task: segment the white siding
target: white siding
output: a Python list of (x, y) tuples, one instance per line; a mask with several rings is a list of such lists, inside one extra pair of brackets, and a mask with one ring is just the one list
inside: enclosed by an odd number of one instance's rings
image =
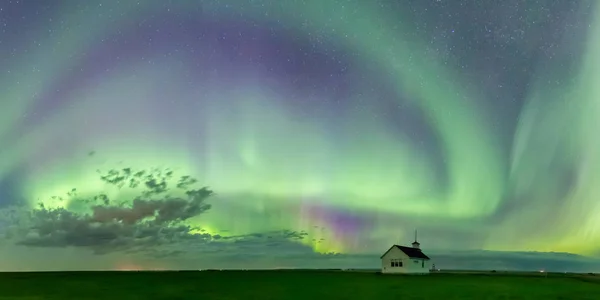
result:
[[(402, 251), (396, 247), (394, 247), (382, 257), (381, 262), (382, 263), (381, 268), (382, 273), (390, 274), (394, 273), (417, 274), (429, 273), (431, 268), (431, 260), (427, 260), (414, 258), (410, 258)], [(392, 261), (399, 260), (402, 262), (402, 267), (392, 267)]]

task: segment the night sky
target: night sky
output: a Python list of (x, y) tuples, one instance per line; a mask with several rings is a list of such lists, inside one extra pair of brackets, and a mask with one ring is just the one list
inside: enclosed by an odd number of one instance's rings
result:
[[(284, 0), (132, 0), (80, 1), (4, 0), (0, 2), (0, 232), (0, 270), (144, 269), (318, 267), (377, 267), (379, 256), (392, 244), (411, 244), (416, 228), (424, 251), (446, 257), (458, 252), (505, 256), (490, 259), (504, 267), (516, 267), (505, 259), (532, 260), (528, 252), (562, 252), (600, 258), (600, 100), (600, 4), (592, 0)], [(583, 258), (569, 254), (535, 254), (558, 260)], [(447, 259), (446, 266), (473, 267), (472, 262)]]

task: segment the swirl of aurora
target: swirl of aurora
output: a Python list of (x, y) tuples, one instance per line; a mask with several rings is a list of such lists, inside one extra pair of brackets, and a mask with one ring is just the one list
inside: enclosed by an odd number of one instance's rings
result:
[[(5, 249), (27, 248), (54, 251), (80, 251), (85, 258), (114, 255), (117, 266), (124, 255), (150, 255), (143, 264), (160, 267), (159, 258), (250, 251), (258, 255), (278, 256), (380, 253), (392, 243), (410, 243), (414, 229), (419, 228), (421, 243), (432, 249), (475, 249), (521, 251), (560, 251), (593, 256), (600, 254), (600, 203), (595, 200), (600, 174), (600, 151), (594, 131), (599, 112), (596, 76), (600, 76), (599, 50), (600, 5), (583, 0), (560, 19), (564, 22), (581, 22), (580, 26), (544, 28), (531, 24), (544, 21), (542, 15), (524, 11), (524, 27), (482, 25), (480, 49), (470, 44), (459, 49), (471, 27), (426, 15), (427, 11), (460, 10), (452, 4), (401, 1), (393, 5), (383, 1), (96, 1), (94, 5), (64, 0), (37, 10), (36, 21), (18, 21), (19, 7), (11, 6), (15, 27), (3, 33), (0, 51), (2, 106), (0, 113), (0, 202)], [(527, 53), (534, 42), (559, 46), (521, 62), (512, 54), (491, 63), (483, 48), (501, 42), (504, 53)], [(541, 30), (562, 31), (550, 40), (532, 39)], [(518, 83), (505, 78), (523, 71)], [(571, 51), (582, 53), (575, 57), (562, 54)]]

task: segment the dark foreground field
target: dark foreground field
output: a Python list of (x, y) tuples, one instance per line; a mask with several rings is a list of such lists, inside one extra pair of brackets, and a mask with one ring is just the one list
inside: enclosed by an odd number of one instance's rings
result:
[(364, 272), (316, 271), (205, 271), (203, 272), (84, 272), (62, 273), (0, 273), (0, 299), (113, 299), (117, 300), (138, 299), (347, 299), (550, 299), (600, 299), (600, 276), (551, 274), (547, 277), (540, 274), (434, 274), (422, 276), (408, 276), (380, 275)]

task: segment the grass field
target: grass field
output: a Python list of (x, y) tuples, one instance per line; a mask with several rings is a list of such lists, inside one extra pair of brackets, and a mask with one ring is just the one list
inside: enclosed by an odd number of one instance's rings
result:
[(138, 299), (339, 299), (544, 299), (600, 299), (600, 276), (555, 274), (544, 275), (539, 273), (521, 274), (495, 273), (440, 273), (422, 276), (382, 275), (368, 272), (316, 271), (213, 271), (191, 272), (99, 272), (45, 273), (0, 273), (0, 299), (113, 299), (117, 300)]

